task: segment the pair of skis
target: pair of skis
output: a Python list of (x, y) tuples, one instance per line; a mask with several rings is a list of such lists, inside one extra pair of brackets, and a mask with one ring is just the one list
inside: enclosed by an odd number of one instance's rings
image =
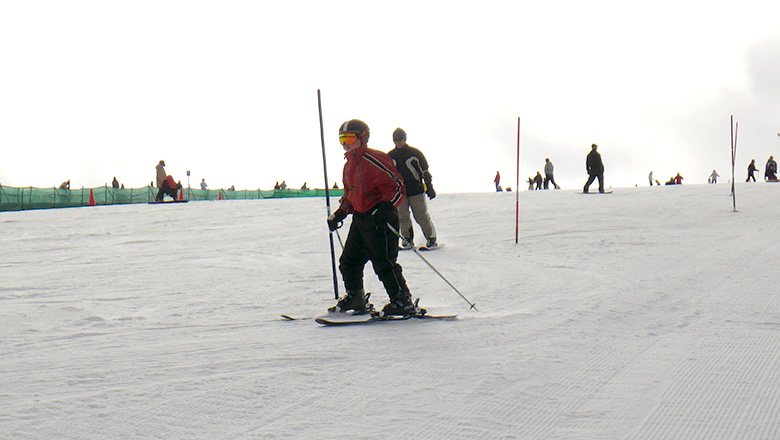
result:
[(357, 315), (353, 315), (338, 313), (330, 313), (326, 315), (316, 317), (315, 320), (318, 324), (329, 326), (338, 326), (366, 324), (395, 321), (402, 321), (415, 319), (424, 320), (453, 320), (457, 319), (457, 315), (439, 315), (419, 314), (379, 316), (377, 313)]
[[(401, 321), (413, 319), (442, 320), (453, 320), (457, 318), (457, 315), (429, 315), (425, 309), (420, 309), (417, 304), (419, 298), (415, 303), (415, 313), (406, 315), (382, 315), (380, 311), (374, 310), (373, 307), (368, 312), (356, 314), (352, 311), (342, 312), (332, 312), (313, 318), (319, 324), (330, 326), (338, 326), (364, 324), (391, 321)], [(290, 321), (306, 319), (307, 318), (295, 318), (289, 315), (282, 314), (282, 318)]]
[[(422, 314), (400, 315), (380, 316), (376, 313), (372, 314), (366, 314), (354, 315), (346, 313), (329, 313), (325, 315), (315, 317), (314, 320), (319, 324), (327, 326), (337, 326), (356, 325), (396, 321), (403, 321), (416, 319), (423, 320), (456, 320), (458, 315), (454, 314), (450, 315), (438, 315)], [(297, 321), (311, 318), (297, 318), (282, 314), (282, 318), (289, 321)]]

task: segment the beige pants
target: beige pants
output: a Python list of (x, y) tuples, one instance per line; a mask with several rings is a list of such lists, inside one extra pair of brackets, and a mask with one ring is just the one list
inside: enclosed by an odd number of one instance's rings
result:
[(413, 227), (410, 216), (410, 207), (416, 221), (420, 226), (426, 239), (436, 238), (436, 232), (427, 209), (426, 193), (417, 195), (405, 197), (402, 203), (398, 206), (398, 210), (401, 235), (405, 238), (413, 237)]

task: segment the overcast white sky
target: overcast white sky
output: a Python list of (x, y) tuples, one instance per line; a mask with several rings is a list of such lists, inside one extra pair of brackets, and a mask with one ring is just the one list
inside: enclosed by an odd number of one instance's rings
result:
[(0, 3), (0, 185), (50, 187), (70, 178), (74, 187), (104, 185), (115, 176), (127, 186), (142, 187), (155, 178), (154, 166), (163, 158), (170, 174), (186, 183), (188, 169), (193, 187), (204, 177), (211, 187), (269, 188), (283, 179), (292, 187), (323, 187), (323, 176), (317, 92), (321, 88), (329, 182), (340, 181), (343, 156), (336, 137), (339, 123), (355, 117), (366, 121), (372, 130), (369, 147), (387, 151), (392, 148), (391, 133), (398, 125), (408, 132), (408, 142), (426, 153), (438, 192), (490, 191), (496, 169), (502, 172), (504, 186), (514, 186), (518, 116), (521, 120), (521, 182), (542, 169), (546, 156), (556, 165), (556, 178), (564, 188), (581, 187), (585, 180), (584, 159), (594, 141), (601, 148), (608, 186), (646, 185), (649, 170), (662, 182), (680, 171), (688, 183), (704, 183), (713, 169), (730, 178), (730, 114), (739, 122), (737, 179), (744, 179), (746, 166), (753, 157), (761, 168), (770, 154), (780, 155), (780, 3), (761, 0), (734, 2), (690, 1), (490, 1), (472, 2), (410, 1), (380, 2), (362, 1), (6, 1)]

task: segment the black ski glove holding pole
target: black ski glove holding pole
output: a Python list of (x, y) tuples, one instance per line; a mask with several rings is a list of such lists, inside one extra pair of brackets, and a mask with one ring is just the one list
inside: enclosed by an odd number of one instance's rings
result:
[(333, 212), (327, 219), (327, 223), (330, 231), (334, 231), (342, 226), (343, 222), (348, 213), (340, 208)]
[(384, 229), (388, 223), (394, 225), (398, 225), (398, 214), (396, 209), (392, 203), (383, 201), (378, 203), (377, 203), (371, 214), (376, 220), (380, 228)]

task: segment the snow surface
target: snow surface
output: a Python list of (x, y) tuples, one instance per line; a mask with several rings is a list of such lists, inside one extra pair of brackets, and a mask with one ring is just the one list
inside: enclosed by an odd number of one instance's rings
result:
[[(429, 204), (443, 248), (423, 255), (480, 309), (468, 311), (468, 305), (411, 251), (399, 256), (412, 291), (432, 313), (459, 313), (457, 322), (408, 321), (351, 327), (322, 327), (311, 320), (334, 302), (323, 198), (199, 202), (165, 205), (132, 205), (0, 213), (0, 323), (0, 437), (7, 439), (181, 439), (334, 439), (780, 439), (780, 308), (777, 255), (780, 184), (737, 184), (737, 212), (733, 212), (728, 184), (647, 188), (617, 188), (612, 195), (583, 195), (571, 190), (520, 193), (520, 244), (514, 240), (515, 193), (442, 194)], [(369, 265), (365, 277), (375, 305), (387, 300)], [(283, 322), (281, 313), (310, 319)]]

